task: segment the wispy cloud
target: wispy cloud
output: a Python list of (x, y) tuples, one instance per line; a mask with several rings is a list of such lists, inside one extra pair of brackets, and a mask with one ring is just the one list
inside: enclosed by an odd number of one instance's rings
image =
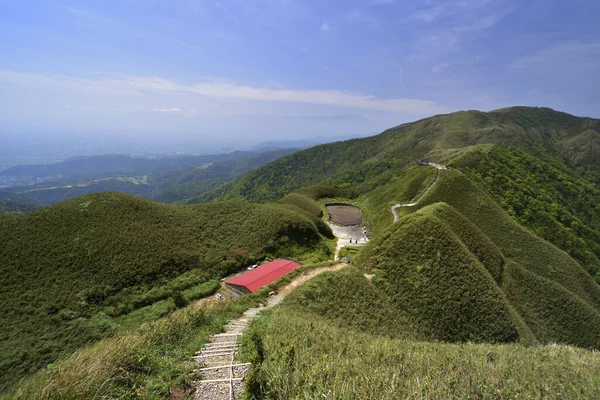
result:
[(328, 32), (330, 29), (330, 27), (328, 23), (327, 22), (323, 22), (320, 28), (322, 30), (320, 31)]
[(151, 110), (154, 112), (171, 113), (179, 113), (182, 111), (178, 108), (155, 108)]
[(600, 69), (600, 41), (592, 42), (582, 42), (576, 41), (561, 43), (538, 51), (529, 55), (517, 58), (508, 66), (518, 69), (527, 69), (532, 67), (547, 66), (554, 67), (558, 64), (563, 64), (567, 63), (576, 67), (594, 66)]
[(131, 76), (90, 79), (38, 74), (24, 73), (0, 70), (0, 84), (24, 85), (36, 87), (46, 86), (103, 95), (110, 94), (143, 96), (149, 94), (192, 95), (203, 97), (237, 100), (308, 104), (415, 114), (430, 114), (447, 111), (434, 101), (406, 98), (379, 98), (373, 95), (335, 90), (313, 90), (258, 87), (238, 84), (227, 80), (202, 82), (190, 84), (183, 84), (159, 77), (151, 77)]
[(201, 50), (202, 48), (194, 45), (182, 40), (178, 40), (177, 43), (179, 45), (183, 47), (184, 47), (195, 50)]
[(432, 73), (434, 74), (438, 74), (450, 67), (457, 65), (457, 63), (444, 63), (436, 65), (432, 69)]
[(491, 28), (492, 27), (507, 16), (511, 14), (515, 11), (515, 8), (509, 8), (502, 11), (490, 14), (480, 18), (470, 24), (465, 25), (457, 28), (457, 31), (462, 33), (464, 32), (479, 31)]
[(418, 11), (411, 16), (411, 19), (421, 20), (426, 22), (430, 22), (434, 20), (441, 15), (445, 11), (445, 6), (442, 5), (423, 10)]

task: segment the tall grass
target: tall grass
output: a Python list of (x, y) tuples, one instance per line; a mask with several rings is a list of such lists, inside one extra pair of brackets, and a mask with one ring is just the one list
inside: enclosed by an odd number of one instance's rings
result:
[[(519, 345), (461, 344), (428, 343), (378, 337), (366, 333), (334, 327), (326, 319), (305, 314), (296, 309), (281, 307), (269, 312), (265, 317), (254, 322), (244, 340), (243, 354), (245, 360), (255, 360), (250, 375), (253, 392), (247, 394), (250, 399), (318, 398), (323, 399), (468, 399), (547, 398), (556, 399), (579, 398), (591, 399), (600, 397), (600, 353), (566, 346), (523, 347)], [(264, 360), (261, 364), (256, 354), (257, 342), (262, 346)]]
[(168, 397), (170, 391), (175, 388), (190, 389), (190, 384), (193, 377), (193, 363), (190, 359), (208, 340), (210, 335), (221, 331), (224, 324), (230, 319), (240, 315), (246, 309), (259, 303), (264, 296), (258, 295), (244, 296), (232, 301), (195, 304), (149, 324), (143, 325), (140, 329), (102, 340), (88, 347), (81, 349), (21, 382), (13, 393), (4, 395), (5, 399), (94, 399), (113, 398), (128, 399), (132, 398), (155, 399), (163, 399)]

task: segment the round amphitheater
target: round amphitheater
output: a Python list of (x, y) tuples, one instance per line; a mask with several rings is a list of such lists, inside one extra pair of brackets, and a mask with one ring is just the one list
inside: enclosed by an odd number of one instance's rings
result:
[(356, 206), (350, 204), (342, 203), (327, 203), (325, 205), (330, 215), (330, 221), (341, 225), (346, 226), (360, 225), (362, 222), (362, 212), (360, 208)]

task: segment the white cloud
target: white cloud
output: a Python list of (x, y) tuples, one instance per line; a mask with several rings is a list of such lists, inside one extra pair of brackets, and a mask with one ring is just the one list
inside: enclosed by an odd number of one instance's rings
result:
[[(96, 79), (25, 73), (0, 70), (0, 84), (21, 85), (37, 88), (48, 87), (57, 90), (86, 93), (99, 95), (144, 96), (151, 94), (178, 96), (184, 101), (191, 95), (206, 98), (256, 102), (300, 103), (323, 106), (328, 106), (416, 114), (430, 114), (448, 111), (435, 102), (427, 100), (404, 98), (379, 98), (374, 95), (333, 90), (313, 90), (260, 87), (239, 84), (225, 80), (215, 80), (189, 84), (183, 84), (158, 77), (128, 76), (98, 78)], [(162, 112), (178, 112), (178, 109), (156, 109)]]
[(182, 111), (178, 108), (155, 108), (151, 110), (154, 112), (173, 113), (179, 113)]
[(330, 27), (328, 23), (327, 22), (323, 22), (320, 28), (322, 30), (320, 31), (328, 32), (330, 29)]

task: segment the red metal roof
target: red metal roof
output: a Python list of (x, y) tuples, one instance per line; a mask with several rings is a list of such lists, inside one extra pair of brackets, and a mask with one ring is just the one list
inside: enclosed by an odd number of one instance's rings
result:
[(227, 284), (242, 286), (253, 292), (271, 283), (284, 276), (293, 270), (299, 267), (300, 265), (294, 261), (282, 259), (278, 259), (262, 265), (252, 270), (231, 279), (225, 282)]

